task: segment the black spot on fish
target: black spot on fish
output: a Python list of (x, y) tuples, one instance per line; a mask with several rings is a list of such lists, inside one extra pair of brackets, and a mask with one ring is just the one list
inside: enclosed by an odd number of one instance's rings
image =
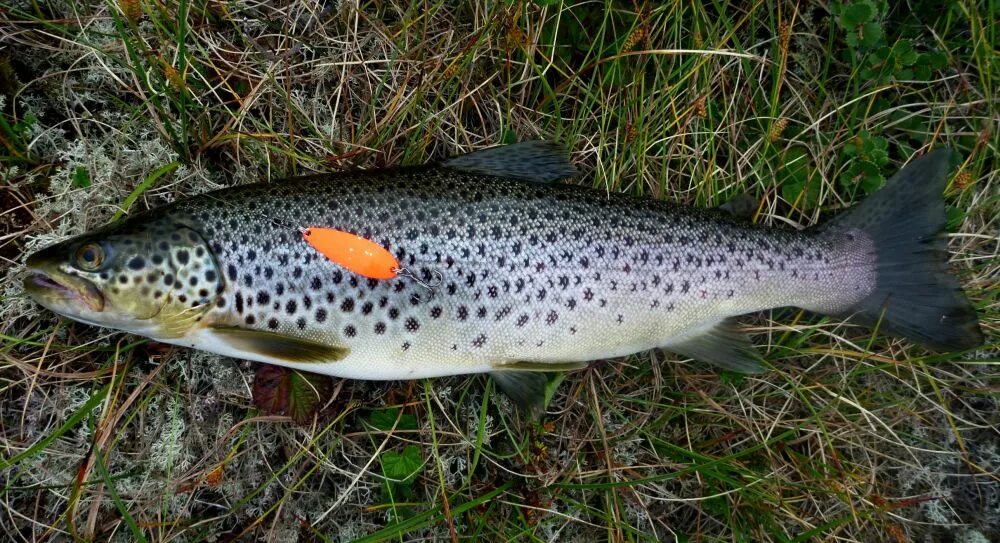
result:
[(356, 335), (356, 330), (354, 326), (352, 325), (348, 325), (344, 328), (344, 332), (345, 336), (350, 337), (355, 337)]
[(388, 312), (388, 315), (392, 321), (399, 317), (399, 309), (394, 307), (391, 307)]
[[(163, 276), (163, 283), (167, 286), (172, 286), (172, 285), (174, 281), (173, 275), (169, 273), (168, 273)], [(126, 281), (122, 281), (123, 283)]]
[(289, 315), (294, 315), (297, 310), (297, 304), (295, 300), (289, 300), (285, 306), (286, 313)]
[(457, 313), (458, 319), (462, 321), (466, 320), (466, 319), (468, 315), (468, 310), (466, 306), (462, 305), (458, 309)]
[(322, 287), (322, 281), (317, 277), (313, 277), (310, 284), (311, 289), (315, 291), (320, 290)]
[(405, 322), (405, 327), (407, 331), (412, 332), (416, 332), (419, 328), (419, 323), (414, 317), (408, 317)]
[(348, 313), (353, 311), (355, 303), (353, 298), (347, 297), (341, 302), (340, 309), (344, 312)]
[(140, 256), (136, 256), (130, 259), (128, 263), (128, 267), (133, 270), (142, 270), (145, 266), (145, 260)]
[(481, 334), (470, 343), (475, 347), (480, 348), (484, 346), (487, 340), (487, 336), (485, 334)]
[(477, 317), (481, 319), (486, 317), (485, 316), (487, 315), (487, 311), (486, 307), (482, 306), (478, 308), (477, 313)]
[(227, 275), (230, 281), (236, 282), (237, 278), (237, 270), (234, 264), (229, 264), (227, 267)]
[(529, 321), (530, 317), (526, 314), (521, 314), (518, 318), (516, 322), (516, 326), (521, 327), (522, 327)]
[(546, 317), (546, 324), (549, 325), (553, 325), (558, 319), (558, 314), (555, 310), (551, 310)]
[(299, 317), (296, 322), (296, 324), (297, 328), (301, 330), (305, 329), (306, 325), (306, 319), (303, 317)]
[(187, 250), (183, 249), (177, 251), (176, 256), (178, 262), (182, 265), (186, 265), (189, 261), (189, 254)]
[(373, 304), (370, 302), (366, 302), (361, 306), (361, 311), (363, 315), (367, 315), (371, 313), (373, 309)]
[(243, 296), (241, 292), (237, 292), (235, 298), (235, 306), (238, 313), (242, 314), (244, 310), (244, 301)]
[(380, 321), (375, 324), (374, 329), (375, 333), (380, 335), (384, 333), (386, 329), (386, 327), (385, 323)]
[(247, 325), (252, 325), (254, 324), (256, 319), (254, 315), (250, 315), (246, 316), (245, 321)]

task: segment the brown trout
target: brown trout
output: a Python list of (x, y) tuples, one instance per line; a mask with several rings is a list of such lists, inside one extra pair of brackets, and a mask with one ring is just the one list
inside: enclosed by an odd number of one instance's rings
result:
[[(577, 369), (592, 361), (660, 348), (738, 372), (759, 372), (766, 368), (750, 342), (734, 325), (735, 316), (786, 305), (851, 319), (938, 350), (966, 350), (983, 342), (976, 314), (946, 267), (943, 192), (950, 153), (942, 149), (914, 161), (890, 179), (882, 190), (823, 226), (802, 231), (763, 228), (720, 213), (556, 183), (576, 172), (554, 146), (540, 141), (482, 150), (434, 165), (319, 175), (229, 188), (196, 196), (117, 222), (30, 255), (25, 289), (38, 303), (69, 318), (219, 354), (336, 376), (360, 379), (405, 379), (488, 372), (518, 401), (536, 402), (539, 372)], [(377, 280), (358, 275), (324, 257), (302, 239), (302, 228), (324, 227), (352, 233), (388, 249), (400, 264), (396, 278)]]

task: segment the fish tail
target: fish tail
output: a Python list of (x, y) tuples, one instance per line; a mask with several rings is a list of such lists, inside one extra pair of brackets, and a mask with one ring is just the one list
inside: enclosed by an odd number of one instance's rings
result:
[(824, 234), (851, 239), (851, 233), (861, 231), (874, 255), (874, 286), (866, 297), (840, 313), (849, 319), (942, 351), (966, 350), (982, 344), (984, 340), (974, 308), (966, 298), (957, 280), (947, 269), (948, 252), (943, 230), (946, 220), (943, 192), (946, 185), (951, 151), (942, 148), (912, 162), (887, 181), (884, 188), (821, 228)]

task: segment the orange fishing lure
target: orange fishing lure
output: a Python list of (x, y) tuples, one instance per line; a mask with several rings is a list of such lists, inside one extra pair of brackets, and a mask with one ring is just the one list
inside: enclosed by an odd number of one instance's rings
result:
[(307, 228), (302, 232), (304, 240), (331, 261), (357, 274), (374, 279), (390, 279), (397, 276), (399, 269), (398, 261), (391, 252), (374, 242), (358, 235), (330, 228), (320, 227)]

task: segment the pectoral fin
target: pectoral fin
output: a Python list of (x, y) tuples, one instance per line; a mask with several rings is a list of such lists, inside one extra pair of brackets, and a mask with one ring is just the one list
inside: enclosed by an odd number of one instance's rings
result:
[(673, 352), (734, 372), (746, 374), (762, 373), (767, 371), (764, 361), (747, 336), (736, 329), (736, 319), (726, 319), (703, 332), (676, 342), (669, 343), (664, 348)]
[(566, 159), (562, 150), (556, 144), (544, 141), (534, 140), (482, 150), (456, 157), (444, 162), (445, 167), (466, 172), (499, 177), (508, 177), (539, 182), (550, 182), (574, 176), (578, 173), (574, 166)]
[(210, 328), (212, 335), (218, 340), (235, 350), (259, 355), (282, 361), (304, 363), (319, 363), (334, 362), (342, 359), (350, 353), (348, 348), (328, 345), (308, 340), (265, 331), (253, 330), (229, 326), (215, 326)]

